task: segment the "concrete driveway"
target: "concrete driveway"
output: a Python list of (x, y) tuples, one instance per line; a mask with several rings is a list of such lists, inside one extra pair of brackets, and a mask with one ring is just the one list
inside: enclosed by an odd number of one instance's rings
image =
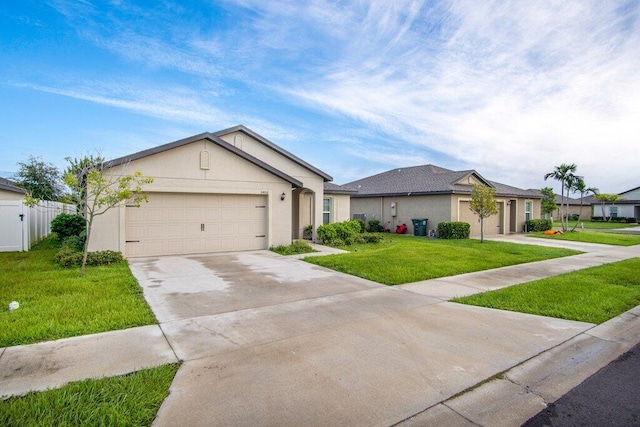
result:
[(131, 259), (130, 265), (176, 354), (184, 361), (159, 412), (155, 425), (391, 425), (402, 421), (482, 381), (538, 354), (590, 328), (590, 324), (460, 305), (397, 288), (388, 287), (264, 251), (242, 253)]

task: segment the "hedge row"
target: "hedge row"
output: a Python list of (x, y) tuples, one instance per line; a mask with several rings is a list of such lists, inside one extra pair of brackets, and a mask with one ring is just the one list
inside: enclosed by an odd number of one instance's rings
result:
[(363, 220), (354, 219), (348, 221), (336, 223), (326, 224), (318, 227), (317, 234), (322, 243), (327, 245), (334, 246), (351, 245), (357, 243), (376, 243), (382, 241), (382, 236), (377, 234), (363, 233)]
[[(609, 222), (620, 223), (636, 223), (637, 219), (634, 217), (612, 217), (609, 221)], [(607, 222), (607, 218), (605, 218), (601, 216), (592, 216), (591, 219), (592, 222)]]
[(438, 238), (445, 239), (468, 239), (470, 235), (470, 224), (465, 222), (440, 222), (438, 225)]
[(553, 229), (553, 223), (551, 219), (531, 219), (526, 221), (525, 222), (525, 230), (528, 232), (537, 232), (549, 230)]

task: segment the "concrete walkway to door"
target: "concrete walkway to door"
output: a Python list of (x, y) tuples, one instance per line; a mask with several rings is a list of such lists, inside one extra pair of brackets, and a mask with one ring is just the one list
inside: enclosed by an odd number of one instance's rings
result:
[[(494, 270), (492, 280), (483, 272), (449, 278), (450, 290), (445, 292), (446, 284), (434, 282), (431, 292), (427, 282), (390, 288), (266, 251), (132, 259), (129, 263), (161, 325), (0, 350), (0, 396), (58, 385), (81, 376), (113, 375), (179, 359), (184, 361), (159, 412), (155, 425), (346, 425), (441, 424), (518, 425), (640, 340), (640, 312), (637, 308), (599, 326), (583, 323), (448, 303), (446, 295), (483, 290), (493, 281), (504, 287), (533, 275), (530, 264)], [(640, 248), (589, 247), (589, 253), (563, 259), (565, 265), (579, 267), (640, 256)], [(552, 275), (562, 271), (554, 259), (537, 264), (534, 269)], [(461, 393), (500, 373), (502, 377), (467, 392)], [(72, 367), (83, 367), (79, 375), (74, 375)]]

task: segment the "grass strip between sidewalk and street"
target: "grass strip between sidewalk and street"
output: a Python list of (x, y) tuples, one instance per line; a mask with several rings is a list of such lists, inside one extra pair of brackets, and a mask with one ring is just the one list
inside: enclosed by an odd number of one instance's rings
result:
[(162, 366), (148, 369), (121, 376), (72, 382), (60, 388), (37, 392), (31, 392), (24, 396), (11, 398), (4, 401), (0, 400), (0, 425), (11, 426), (151, 426), (167, 393), (180, 364), (169, 364)]
[(387, 285), (396, 285), (519, 264), (579, 254), (582, 252), (566, 249), (493, 241), (486, 241), (482, 243), (477, 239), (449, 240), (389, 234), (385, 236), (382, 242), (373, 244), (362, 244), (345, 247), (351, 253), (318, 257), (308, 257), (303, 260), (311, 263)]
[(640, 235), (636, 234), (629, 234), (606, 232), (602, 232), (587, 230), (577, 230), (574, 232), (569, 231), (562, 234), (546, 235), (542, 232), (534, 232), (527, 234), (528, 237), (580, 242), (587, 243), (595, 243), (611, 245), (626, 246), (630, 246), (640, 244)]
[[(142, 290), (125, 262), (100, 267), (88, 267), (85, 275), (80, 277), (78, 268), (62, 268), (56, 264), (54, 258), (58, 249), (48, 239), (28, 252), (0, 253), (0, 347), (20, 345), (153, 324), (158, 323), (143, 296)], [(13, 301), (20, 303), (17, 310), (9, 311), (8, 306)]]
[(640, 304), (640, 257), (590, 268), (483, 293), (454, 299), (453, 302), (577, 321), (599, 324), (611, 319)]

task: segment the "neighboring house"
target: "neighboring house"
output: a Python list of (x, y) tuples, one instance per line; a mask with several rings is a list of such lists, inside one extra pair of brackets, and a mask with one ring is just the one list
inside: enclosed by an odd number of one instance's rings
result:
[(22, 200), (28, 191), (20, 187), (14, 182), (4, 178), (0, 178), (0, 200)]
[(351, 219), (350, 214), (350, 197), (358, 191), (347, 186), (343, 186), (328, 182), (324, 182), (324, 188), (323, 211), (323, 224), (347, 221)]
[(346, 201), (349, 193), (331, 186), (325, 195), (324, 186), (332, 177), (244, 126), (238, 126), (217, 132), (201, 134), (109, 161), (105, 175), (129, 174), (137, 171), (154, 178), (154, 182), (144, 187), (150, 199), (139, 208), (122, 206), (110, 210), (96, 218), (91, 236), (90, 251), (108, 249), (122, 252), (127, 257), (263, 249), (276, 245), (291, 243), (292, 239), (302, 238), (304, 228), (312, 224), (314, 232), (323, 223), (325, 197), (332, 199), (330, 221), (350, 218)]
[[(618, 194), (623, 199), (613, 204), (607, 202), (604, 207), (605, 212), (604, 217), (632, 217), (640, 221), (640, 186)], [(591, 199), (592, 216), (603, 216), (601, 202), (595, 199)]]
[[(591, 196), (584, 197), (582, 201), (582, 210), (580, 207), (581, 203), (580, 199), (569, 198), (565, 196), (565, 209), (568, 201), (568, 212), (569, 216), (574, 215), (580, 215), (580, 219), (586, 221), (590, 221), (591, 217), (591, 206), (592, 200)], [(552, 214), (552, 219), (555, 221), (561, 221), (560, 205), (561, 203), (561, 195), (555, 194), (556, 198), (555, 199), (557, 208)]]
[(499, 213), (484, 220), (484, 230), (486, 235), (505, 234), (523, 231), (525, 219), (540, 218), (542, 196), (538, 191), (521, 189), (487, 180), (474, 170), (454, 171), (432, 165), (424, 165), (412, 167), (395, 169), (345, 184), (356, 189), (357, 193), (351, 195), (351, 212), (353, 216), (379, 219), (384, 227), (394, 232), (396, 225), (407, 224), (409, 233), (413, 234), (412, 219), (428, 219), (427, 230), (436, 230), (439, 222), (462, 221), (470, 223), (472, 236), (480, 236), (480, 220), (469, 208), (473, 184), (487, 185), (496, 189), (496, 197)]

